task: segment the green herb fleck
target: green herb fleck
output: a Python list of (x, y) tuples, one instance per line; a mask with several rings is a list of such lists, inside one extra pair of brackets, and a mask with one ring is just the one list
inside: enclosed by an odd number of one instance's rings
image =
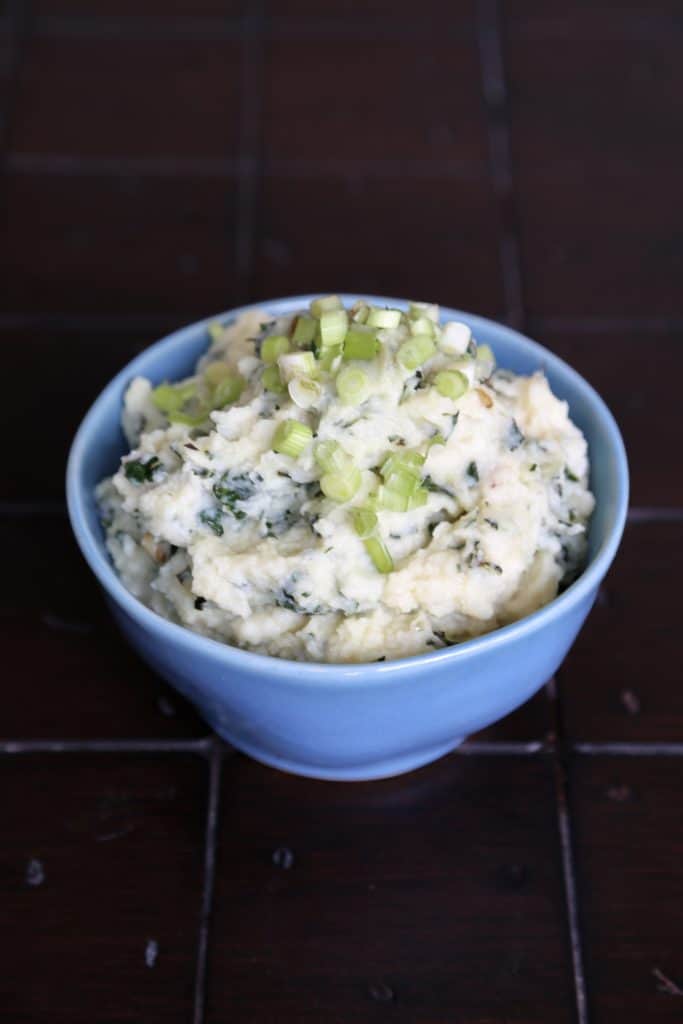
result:
[(466, 470), (466, 475), (474, 482), (479, 482), (479, 475), (477, 465), (475, 461), (471, 461)]
[(151, 481), (156, 470), (161, 468), (162, 464), (156, 456), (152, 456), (146, 463), (139, 460), (130, 460), (124, 464), (124, 471), (127, 478), (137, 483), (141, 483)]
[(565, 477), (568, 481), (575, 482), (579, 482), (579, 478), (567, 467), (565, 465), (564, 472)]
[(222, 512), (220, 508), (213, 508), (215, 509), (202, 511), (200, 514), (200, 518), (201, 522), (208, 526), (216, 536), (223, 536), (224, 530), (221, 522), (222, 516)]

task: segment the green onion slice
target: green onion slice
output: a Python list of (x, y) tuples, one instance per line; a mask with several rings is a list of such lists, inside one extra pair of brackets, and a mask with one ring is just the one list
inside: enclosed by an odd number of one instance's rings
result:
[(370, 326), (378, 328), (390, 329), (398, 327), (401, 321), (401, 310), (388, 308), (384, 309), (377, 307), (371, 307), (368, 314), (366, 323)]
[(314, 456), (317, 463), (325, 473), (342, 473), (353, 466), (351, 458), (341, 447), (336, 441), (332, 440), (318, 442), (316, 446)]
[(243, 378), (236, 374), (230, 374), (222, 379), (213, 390), (211, 397), (211, 404), (213, 409), (221, 409), (230, 404), (234, 403), (240, 396), (245, 386), (245, 382)]
[(319, 364), (322, 369), (327, 372), (331, 371), (334, 361), (342, 357), (342, 347), (341, 343), (336, 345), (331, 345), (321, 349), (320, 352)]
[(351, 308), (351, 318), (355, 323), (364, 324), (366, 323), (368, 316), (370, 307), (364, 301), (360, 300)]
[(301, 314), (297, 318), (294, 330), (292, 336), (292, 342), (294, 346), (301, 348), (306, 348), (312, 344), (317, 330), (317, 322), (315, 318), (307, 314)]
[(399, 468), (410, 470), (417, 474), (424, 463), (426, 457), (418, 451), (408, 449), (398, 452), (393, 452), (386, 458), (381, 467), (381, 472), (384, 478)]
[(356, 367), (349, 366), (341, 368), (336, 378), (336, 387), (339, 397), (344, 404), (353, 405), (361, 404), (369, 396), (370, 386), (368, 378), (364, 371)]
[(279, 357), (278, 362), (282, 379), (286, 382), (298, 376), (313, 378), (317, 377), (318, 371), (318, 364), (312, 352), (308, 351), (298, 351), (285, 354)]
[(409, 496), (392, 489), (386, 485), (382, 485), (377, 489), (376, 503), (378, 508), (384, 509), (395, 512), (406, 512), (409, 506)]
[(436, 374), (434, 381), (437, 392), (443, 396), (455, 400), (463, 396), (468, 389), (469, 383), (467, 376), (458, 370), (445, 370)]
[(223, 340), (223, 333), (225, 329), (223, 325), (218, 321), (213, 321), (207, 325), (207, 330), (212, 343), (217, 344)]
[(296, 420), (288, 419), (279, 424), (274, 434), (272, 447), (275, 452), (295, 458), (299, 457), (312, 439), (313, 435), (310, 427)]
[(416, 336), (424, 335), (431, 338), (435, 337), (435, 325), (432, 320), (425, 316), (421, 316), (410, 321), (410, 329), (411, 335)]
[(314, 407), (318, 402), (321, 396), (322, 391), (320, 385), (315, 381), (309, 378), (301, 377), (297, 377), (289, 382), (288, 389), (289, 394), (295, 404), (302, 409), (309, 409)]
[(194, 379), (180, 384), (162, 384), (152, 390), (151, 397), (154, 404), (160, 411), (166, 413), (179, 411), (183, 406), (197, 395), (197, 383)]
[(425, 335), (418, 335), (403, 343), (399, 348), (397, 354), (397, 358), (403, 367), (409, 370), (415, 370), (424, 363), (434, 354), (436, 347), (433, 339)]
[(343, 308), (342, 303), (338, 296), (334, 295), (322, 297), (314, 300), (310, 304), (310, 311), (313, 316), (320, 319), (323, 313), (335, 310), (340, 310)]
[(286, 389), (281, 379), (279, 369), (277, 365), (268, 365), (264, 370), (262, 376), (263, 387), (267, 390), (276, 393), (283, 393)]
[(355, 531), (361, 539), (367, 539), (376, 531), (378, 523), (377, 515), (373, 510), (366, 507), (358, 507), (351, 510), (351, 517)]
[(290, 341), (285, 335), (273, 335), (264, 339), (261, 346), (261, 358), (266, 363), (275, 363), (281, 355), (290, 351)]
[(418, 319), (422, 317), (426, 317), (435, 323), (439, 323), (439, 305), (422, 302), (411, 302), (409, 305), (408, 315), (409, 319)]
[(371, 536), (364, 540), (364, 545), (368, 554), (376, 568), (380, 573), (387, 574), (393, 571), (394, 567), (393, 561), (388, 550), (380, 538), (375, 536)]
[(377, 353), (379, 346), (376, 329), (362, 324), (357, 324), (350, 327), (346, 334), (344, 341), (344, 360), (372, 360)]
[(427, 489), (420, 487), (408, 498), (408, 509), (409, 511), (423, 506), (428, 502), (428, 493)]
[(361, 485), (361, 474), (357, 467), (351, 465), (344, 473), (325, 473), (320, 480), (320, 487), (326, 497), (338, 502), (347, 502), (355, 495)]
[(340, 345), (344, 340), (348, 325), (348, 315), (344, 309), (338, 309), (329, 311), (323, 312), (320, 318), (320, 341), (322, 349), (332, 346)]

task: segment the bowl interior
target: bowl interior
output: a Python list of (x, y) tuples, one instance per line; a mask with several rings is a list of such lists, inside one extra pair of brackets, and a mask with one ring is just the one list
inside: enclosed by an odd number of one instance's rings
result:
[[(442, 319), (460, 319), (470, 324), (477, 340), (492, 345), (499, 366), (524, 374), (543, 368), (555, 394), (569, 403), (571, 417), (588, 439), (591, 462), (591, 487), (596, 497), (596, 509), (591, 522), (589, 538), (589, 564), (608, 548), (610, 561), (620, 537), (628, 499), (628, 476), (623, 444), (614, 420), (601, 399), (577, 373), (547, 350), (512, 330), (496, 323), (467, 313), (442, 307)], [(72, 516), (85, 534), (85, 549), (97, 559), (100, 578), (108, 558), (93, 492), (97, 482), (114, 471), (127, 447), (120, 424), (123, 395), (131, 379), (137, 375), (148, 376), (154, 383), (181, 378), (191, 373), (197, 358), (208, 346), (207, 320), (183, 329), (147, 349), (115, 377), (101, 394), (86, 417), (75, 439), (70, 458), (68, 488)], [(280, 315), (300, 308), (309, 301), (308, 295), (263, 303), (270, 314)], [(398, 300), (367, 297), (383, 304), (406, 305)], [(226, 322), (235, 315), (231, 313), (217, 318)], [(343, 296), (350, 302), (357, 296)]]

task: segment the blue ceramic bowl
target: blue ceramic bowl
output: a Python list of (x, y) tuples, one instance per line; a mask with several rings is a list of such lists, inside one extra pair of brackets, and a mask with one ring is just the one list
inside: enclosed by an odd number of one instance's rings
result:
[[(571, 415), (588, 439), (592, 467), (591, 484), (597, 502), (590, 529), (588, 565), (579, 579), (547, 606), (524, 619), (482, 637), (432, 653), (385, 663), (334, 665), (291, 662), (247, 652), (205, 638), (160, 617), (135, 599), (121, 584), (108, 558), (93, 493), (96, 483), (114, 471), (126, 447), (119, 422), (124, 392), (133, 375), (145, 375), (155, 382), (187, 376), (208, 343), (206, 321), (184, 328), (150, 347), (123, 369), (101, 393), (79, 427), (70, 452), (67, 474), (68, 505), (72, 526), (82, 551), (103, 588), (114, 615), (127, 639), (147, 663), (188, 698), (217, 732), (237, 748), (267, 764), (302, 775), (335, 780), (371, 779), (402, 773), (432, 761), (456, 747), (469, 734), (488, 726), (526, 701), (556, 671), (585, 620), (619, 544), (627, 512), (628, 470), (623, 443), (614, 419), (597, 393), (571, 368), (545, 349), (505, 326), (456, 310), (442, 308), (443, 319), (461, 319), (470, 325), (478, 341), (491, 344), (500, 365), (523, 374), (543, 367), (554, 392), (569, 403)], [(275, 316), (307, 306), (310, 295), (259, 303)], [(405, 306), (400, 300), (370, 296), (378, 304)]]

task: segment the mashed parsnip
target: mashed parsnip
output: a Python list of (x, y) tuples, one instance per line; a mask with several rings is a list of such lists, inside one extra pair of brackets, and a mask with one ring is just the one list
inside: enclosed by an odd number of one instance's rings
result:
[(421, 654), (492, 630), (542, 607), (581, 571), (586, 551), (586, 527), (595, 502), (588, 488), (588, 446), (540, 371), (527, 378), (495, 367), (492, 351), (474, 340), (463, 322), (439, 323), (438, 307), (416, 303), (407, 312), (369, 307), (359, 300), (349, 311), (334, 297), (326, 297), (298, 315), (271, 319), (264, 310), (250, 310), (231, 323), (210, 325), (207, 351), (190, 379), (154, 387), (147, 379), (134, 378), (126, 393), (122, 424), (131, 448), (114, 476), (102, 482), (97, 491), (109, 552), (126, 588), (156, 612), (197, 632), (243, 648), (283, 658), (329, 662), (365, 662)]

